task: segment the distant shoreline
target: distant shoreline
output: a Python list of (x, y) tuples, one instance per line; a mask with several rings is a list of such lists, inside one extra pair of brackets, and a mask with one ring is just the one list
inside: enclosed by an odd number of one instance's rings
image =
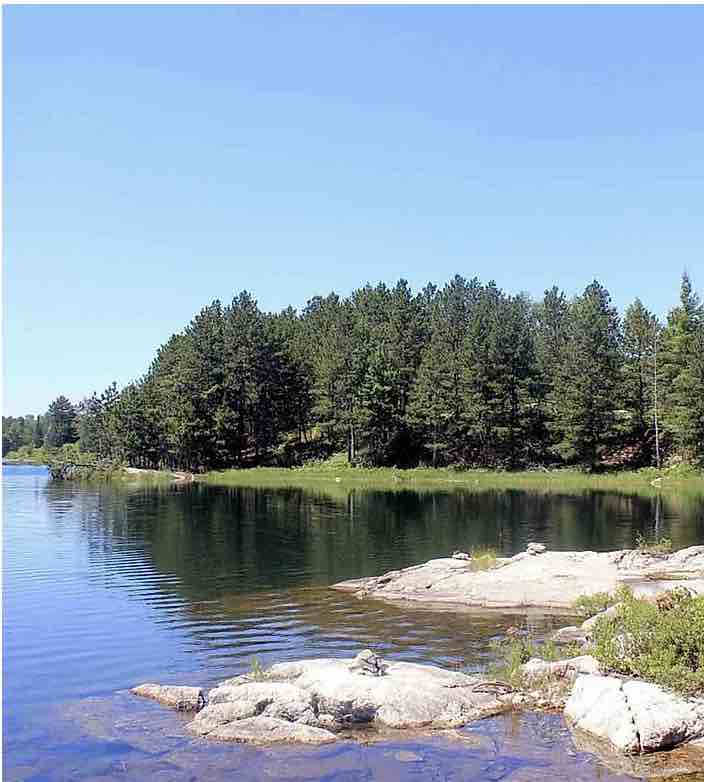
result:
[(392, 490), (430, 489), (444, 491), (463, 490), (510, 489), (546, 491), (614, 490), (653, 493), (663, 490), (691, 490), (704, 492), (704, 473), (684, 465), (659, 471), (654, 468), (644, 468), (640, 470), (590, 474), (568, 469), (519, 471), (515, 472), (476, 469), (426, 468), (407, 469), (354, 467), (329, 461), (295, 468), (263, 467), (214, 471), (195, 476), (195, 481), (213, 485), (243, 487), (306, 487), (338, 485), (342, 488), (362, 488)]
[[(196, 482), (214, 486), (264, 488), (356, 489), (403, 491), (427, 490), (440, 491), (526, 490), (544, 492), (573, 492), (590, 490), (630, 492), (646, 494), (677, 490), (704, 494), (704, 472), (683, 464), (666, 469), (647, 468), (590, 474), (574, 469), (562, 468), (537, 470), (507, 471), (480, 469), (436, 468), (431, 467), (403, 469), (388, 467), (373, 468), (355, 467), (335, 458), (299, 467), (268, 467), (234, 468), (195, 474), (172, 470), (155, 470), (127, 467), (122, 470), (121, 479), (135, 482), (172, 481), (176, 483)], [(43, 461), (3, 459), (3, 465), (49, 466)]]

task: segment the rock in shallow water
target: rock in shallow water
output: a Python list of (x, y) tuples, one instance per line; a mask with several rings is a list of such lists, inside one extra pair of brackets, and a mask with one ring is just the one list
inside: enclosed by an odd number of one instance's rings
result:
[[(253, 681), (241, 676), (223, 682), (209, 693), (207, 706), (200, 711), (188, 726), (189, 731), (206, 738), (264, 744), (281, 741), (319, 743), (333, 740), (337, 732), (357, 726), (385, 729), (429, 730), (461, 727), (477, 719), (504, 711), (507, 707), (506, 700), (492, 691), (483, 678), (412, 663), (376, 661), (384, 674), (371, 676), (358, 668), (359, 656), (354, 659), (319, 659), (275, 665), (267, 671), (262, 681)], [(145, 686), (132, 690), (138, 694), (145, 694)]]
[(182, 711), (197, 711), (205, 705), (205, 697), (203, 691), (197, 687), (168, 685), (161, 685), (153, 683), (145, 683), (134, 688), (130, 691), (137, 695), (155, 700), (163, 705)]
[(336, 741), (335, 734), (327, 730), (305, 724), (267, 716), (256, 716), (233, 721), (220, 725), (208, 734), (207, 738), (240, 743), (246, 743), (262, 745), (277, 743), (326, 744)]
[(542, 544), (531, 544), (530, 549), (507, 559), (497, 559), (495, 567), (485, 570), (475, 570), (462, 561), (451, 557), (434, 560), (374, 577), (357, 579), (336, 584), (332, 588), (355, 593), (359, 598), (372, 597), (391, 601), (454, 604), (486, 608), (519, 608), (538, 607), (571, 609), (578, 597), (603, 592), (611, 594), (622, 584), (628, 584), (637, 595), (655, 595), (671, 587), (671, 577), (676, 576), (695, 594), (704, 594), (704, 546), (695, 546), (672, 554), (655, 557), (644, 556), (642, 552), (625, 550), (610, 552), (542, 551)]
[(704, 737), (704, 700), (683, 698), (650, 683), (607, 676), (583, 675), (578, 677), (565, 707), (565, 716), (574, 727), (593, 735), (609, 741), (618, 750), (631, 754), (646, 753), (669, 748)]

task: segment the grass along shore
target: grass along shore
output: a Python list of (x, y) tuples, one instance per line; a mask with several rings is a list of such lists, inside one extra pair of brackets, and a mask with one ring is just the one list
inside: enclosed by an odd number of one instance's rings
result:
[[(568, 468), (524, 470), (515, 472), (485, 469), (437, 468), (428, 467), (411, 469), (355, 467), (348, 464), (345, 453), (341, 453), (323, 461), (316, 461), (300, 467), (281, 468), (277, 467), (235, 468), (193, 475), (193, 480), (204, 484), (236, 487), (338, 489), (362, 489), (432, 491), (519, 489), (546, 492), (579, 492), (587, 490), (614, 491), (651, 494), (662, 490), (704, 495), (704, 471), (684, 463), (661, 469), (645, 468), (637, 470), (590, 473)], [(53, 451), (24, 448), (5, 456), (3, 463), (45, 465), (57, 460), (77, 458), (76, 445)], [(131, 482), (143, 481), (148, 482), (183, 480), (184, 474), (166, 470), (139, 470), (135, 468), (124, 468), (119, 476)]]
[(704, 472), (685, 464), (662, 469), (646, 468), (638, 470), (591, 474), (574, 469), (536, 470), (514, 472), (479, 469), (433, 468), (418, 468), (410, 469), (353, 467), (347, 463), (343, 453), (326, 460), (292, 468), (261, 467), (248, 469), (233, 469), (209, 472), (196, 476), (197, 481), (213, 485), (251, 487), (311, 487), (338, 484), (346, 487), (391, 490), (431, 490), (438, 491), (500, 489), (520, 489), (542, 491), (571, 491), (596, 490), (652, 493), (661, 490), (691, 491), (695, 493), (704, 493)]

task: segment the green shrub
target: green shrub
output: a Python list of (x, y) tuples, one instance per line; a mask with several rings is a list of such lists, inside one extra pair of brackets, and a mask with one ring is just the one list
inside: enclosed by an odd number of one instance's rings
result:
[(521, 686), (521, 666), (533, 658), (538, 658), (550, 662), (573, 657), (581, 653), (579, 646), (575, 644), (559, 645), (551, 640), (539, 642), (528, 632), (522, 633), (514, 628), (512, 633), (510, 630), (506, 637), (498, 641), (493, 642), (490, 646), (497, 658), (488, 667), (488, 671), (491, 675), (501, 679), (516, 687)]
[(471, 549), (471, 562), (473, 570), (488, 570), (494, 568), (497, 563), (497, 553), (494, 549), (488, 548)]
[(704, 693), (704, 596), (695, 597), (685, 588), (680, 587), (666, 593), (655, 604), (626, 594), (615, 616), (600, 619), (593, 630), (594, 654), (605, 668), (619, 673), (640, 677), (684, 694)]
[(590, 595), (585, 595), (581, 596), (575, 601), (574, 606), (579, 616), (585, 619), (592, 617), (615, 604), (616, 600), (615, 595), (604, 592), (600, 592)]
[(673, 548), (671, 539), (665, 537), (648, 539), (639, 532), (636, 535), (635, 544), (637, 549), (642, 552), (652, 554), (667, 554), (671, 553)]
[(250, 658), (250, 669), (249, 676), (253, 679), (257, 681), (261, 681), (267, 678), (267, 674), (260, 661), (258, 657), (255, 655)]
[(574, 606), (579, 616), (585, 619), (590, 618), (604, 611), (608, 608), (622, 601), (633, 594), (631, 590), (627, 585), (621, 584), (614, 593), (598, 592), (591, 595), (585, 595), (581, 596), (575, 601)]

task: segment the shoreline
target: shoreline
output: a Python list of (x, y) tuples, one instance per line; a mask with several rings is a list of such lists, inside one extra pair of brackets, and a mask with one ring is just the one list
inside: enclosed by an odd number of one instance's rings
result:
[(363, 468), (329, 462), (294, 468), (260, 467), (211, 471), (195, 476), (195, 481), (215, 486), (277, 488), (361, 489), (399, 491), (446, 491), (525, 490), (543, 492), (613, 491), (654, 495), (663, 491), (684, 491), (704, 494), (704, 473), (691, 468), (678, 467), (660, 470), (653, 468), (596, 474), (587, 474), (574, 469), (532, 470), (511, 472), (481, 469), (459, 470), (448, 468)]
[[(390, 467), (368, 468), (351, 466), (337, 458), (298, 467), (267, 467), (233, 468), (195, 473), (179, 470), (160, 470), (131, 467), (123, 468), (121, 478), (142, 476), (150, 480), (172, 480), (177, 483), (195, 482), (213, 486), (251, 488), (304, 488), (329, 492), (334, 490), (435, 491), (439, 492), (509, 490), (549, 493), (574, 493), (586, 491), (611, 491), (649, 496), (676, 491), (704, 495), (704, 472), (688, 465), (678, 465), (665, 469), (647, 468), (590, 474), (571, 468), (512, 471), (481, 469), (436, 468), (431, 467), (400, 469)], [(2, 463), (9, 465), (48, 466), (46, 462), (27, 459), (16, 460), (4, 458)]]

